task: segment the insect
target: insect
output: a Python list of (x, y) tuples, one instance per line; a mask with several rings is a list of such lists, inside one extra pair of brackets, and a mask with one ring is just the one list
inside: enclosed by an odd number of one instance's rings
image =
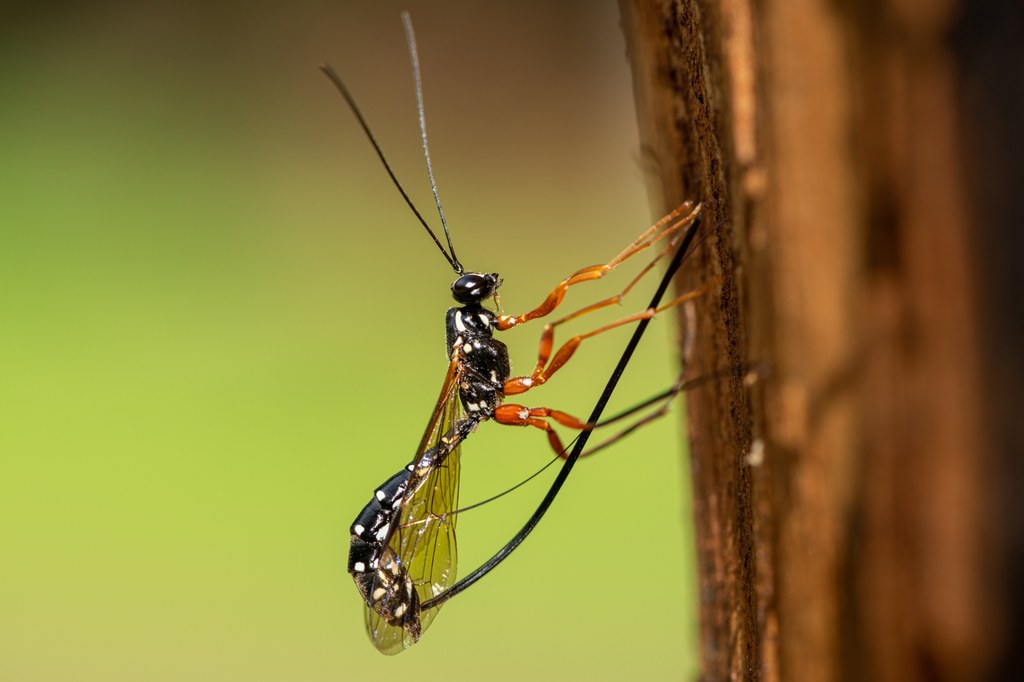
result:
[[(364, 602), (366, 627), (372, 641), (381, 652), (394, 655), (416, 642), (435, 617), (441, 605), (469, 584), (455, 582), (457, 554), (455, 531), (462, 443), (484, 420), (544, 430), (551, 448), (570, 465), (580, 453), (568, 455), (551, 423), (586, 432), (598, 423), (593, 415), (588, 422), (552, 408), (504, 403), (506, 396), (523, 393), (547, 382), (573, 355), (582, 341), (614, 328), (651, 318), (658, 312), (701, 294), (698, 290), (571, 338), (555, 350), (553, 333), (558, 325), (618, 302), (685, 235), (689, 244), (698, 222), (701, 206), (685, 203), (664, 217), (608, 262), (578, 270), (560, 282), (537, 307), (519, 315), (498, 314), (483, 306), (486, 301), (496, 298), (503, 279), (496, 273), (466, 272), (455, 252), (433, 176), (428, 148), (420, 71), (414, 33), (408, 14), (402, 15), (414, 73), (422, 145), (428, 174), (448, 248), (442, 244), (400, 184), (347, 87), (330, 66), (321, 66), (351, 109), (395, 185), (456, 274), (451, 290), (457, 305), (446, 312), (446, 340), (449, 362), (439, 397), (412, 462), (379, 486), (350, 527), (349, 571)], [(573, 285), (602, 278), (623, 262), (664, 239), (668, 245), (617, 295), (594, 303), (546, 325), (541, 336), (536, 365), (529, 375), (512, 376), (507, 347), (493, 335), (552, 314)], [(474, 581), (504, 557), (507, 552), (472, 574)]]

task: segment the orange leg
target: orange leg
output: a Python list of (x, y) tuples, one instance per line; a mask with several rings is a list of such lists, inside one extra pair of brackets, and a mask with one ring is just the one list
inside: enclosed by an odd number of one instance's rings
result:
[(554, 327), (576, 317), (616, 302), (622, 295), (596, 303), (553, 323), (547, 324), (541, 338), (537, 364), (530, 376), (513, 377), (505, 382), (503, 391), (507, 395), (519, 394), (544, 383), (571, 358), (582, 341), (618, 327), (645, 319), (649, 319), (669, 308), (698, 297), (717, 284), (717, 279), (699, 288), (686, 293), (655, 309), (650, 309), (624, 317), (584, 334), (574, 336), (564, 343), (551, 359), (551, 353), (554, 341)]
[(666, 415), (676, 396), (714, 381), (725, 378), (738, 372), (745, 371), (744, 383), (748, 385), (759, 380), (763, 375), (764, 369), (743, 370), (739, 367), (725, 369), (688, 380), (681, 374), (669, 389), (627, 410), (595, 424), (589, 423), (566, 413), (546, 407), (529, 408), (521, 405), (503, 404), (495, 410), (494, 422), (506, 425), (535, 427), (546, 432), (550, 445), (559, 458), (565, 459), (569, 456), (548, 418), (567, 428), (577, 430), (589, 430), (610, 425), (648, 410), (634, 421), (602, 442), (581, 453), (580, 458), (592, 455), (606, 448), (640, 428)]
[[(619, 254), (605, 264), (586, 267), (574, 273), (561, 282), (537, 308), (517, 316), (504, 315), (499, 316), (496, 327), (500, 330), (506, 330), (518, 325), (549, 314), (560, 305), (569, 287), (582, 282), (600, 279), (624, 261), (666, 237), (676, 233), (693, 223), (700, 211), (700, 205), (695, 206), (690, 202), (686, 202), (656, 223)], [(642, 271), (641, 276), (649, 270), (649, 266)]]
[(497, 408), (495, 412), (494, 421), (500, 424), (516, 426), (531, 426), (546, 431), (549, 443), (558, 456), (564, 459), (568, 456), (557, 433), (547, 419), (551, 419), (568, 428), (580, 430), (587, 428), (587, 423), (573, 416), (563, 412), (544, 407), (529, 408), (521, 405), (503, 404)]

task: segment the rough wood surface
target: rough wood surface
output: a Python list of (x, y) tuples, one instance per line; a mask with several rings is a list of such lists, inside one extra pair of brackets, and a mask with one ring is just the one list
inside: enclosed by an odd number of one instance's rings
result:
[[(1015, 489), (1000, 472), (1021, 487), (1017, 425), (987, 398), (994, 393), (986, 350), (1007, 345), (1020, 326), (992, 325), (998, 315), (984, 305), (994, 281), (1006, 300), (1006, 282), (977, 276), (986, 234), (1013, 227), (1012, 222), (974, 180), (995, 162), (972, 154), (991, 124), (1012, 127), (1012, 117), (986, 116), (959, 89), (974, 82), (982, 93), (993, 73), (975, 65), (988, 43), (978, 37), (994, 15), (948, 2), (795, 0), (755, 3), (744, 0), (621, 0), (644, 148), (658, 175), (664, 210), (687, 197), (704, 201), (708, 227), (720, 226), (701, 249), (683, 287), (722, 277), (722, 288), (697, 304), (696, 335), (683, 357), (694, 374), (740, 365), (768, 368), (761, 380), (748, 387), (740, 375), (687, 396), (698, 547), (702, 664), (708, 680), (968, 680), (992, 678), (1014, 658), (1012, 619), (1019, 621), (1020, 590), (1011, 579), (1021, 546)], [(1009, 37), (1000, 45), (1019, 82), (1024, 60)], [(988, 151), (1019, 170), (1020, 160), (1010, 145)], [(1013, 111), (1022, 99), (1005, 98), (995, 112)], [(1017, 393), (1007, 381), (997, 382), (1004, 395)]]

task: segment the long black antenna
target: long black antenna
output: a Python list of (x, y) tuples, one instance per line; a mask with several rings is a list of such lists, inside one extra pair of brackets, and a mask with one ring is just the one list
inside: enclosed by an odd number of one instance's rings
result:
[(364, 132), (371, 143), (395, 186), (419, 221), (426, 230), (445, 258), (457, 273), (462, 274), (462, 267), (446, 250), (414, 204), (394, 173), (380, 146), (351, 94), (340, 77), (329, 64), (324, 63), (319, 68), (332, 82), (343, 97), (350, 109), (357, 119)]
[(409, 50), (414, 77), (420, 131), (423, 151), (428, 175), (436, 205), (447, 241), (449, 250), (454, 261), (453, 266), (460, 276), (463, 272), (463, 268), (456, 255), (449, 232), (432, 169), (431, 158), (429, 153), (426, 127), (421, 74), (415, 36), (410, 14), (404, 10), (401, 15)]
[[(587, 429), (581, 434), (545, 496), (534, 513), (519, 532), (489, 560), (445, 591), (420, 604), (421, 611), (438, 607), (470, 586), (492, 570), (523, 542), (537, 525), (553, 502), (585, 447), (593, 429)], [(618, 362), (588, 421), (589, 424), (598, 424), (605, 407), (650, 322), (651, 317), (640, 321)], [(698, 215), (672, 260), (648, 307), (656, 309), (697, 233), (702, 218)]]

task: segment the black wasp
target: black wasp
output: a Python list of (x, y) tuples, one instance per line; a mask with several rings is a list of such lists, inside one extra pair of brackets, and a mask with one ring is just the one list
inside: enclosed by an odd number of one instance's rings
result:
[[(414, 72), (421, 136), (428, 174), (448, 246), (446, 250), (401, 186), (349, 91), (335, 71), (326, 65), (321, 67), (345, 99), (400, 193), (458, 276), (450, 289), (457, 305), (446, 313), (446, 336), (449, 364), (436, 405), (412, 462), (382, 484), (352, 524), (348, 568), (365, 603), (366, 628), (375, 646), (384, 653), (394, 655), (417, 641), (448, 596), (464, 588), (449, 590), (455, 583), (457, 551), (455, 532), (462, 441), (484, 421), (537, 428), (546, 432), (552, 449), (565, 459), (566, 453), (551, 421), (572, 429), (587, 430), (592, 424), (552, 408), (505, 404), (504, 398), (543, 384), (568, 361), (582, 341), (610, 329), (651, 317), (659, 311), (701, 294), (700, 290), (569, 339), (554, 354), (554, 330), (559, 324), (618, 302), (685, 233), (690, 239), (698, 222), (700, 207), (687, 202), (659, 221), (609, 262), (581, 269), (560, 282), (539, 306), (518, 316), (496, 314), (482, 304), (496, 297), (502, 281), (497, 273), (466, 272), (455, 254), (432, 172), (427, 141), (420, 72), (413, 29), (408, 14), (402, 14)], [(570, 286), (603, 277), (620, 263), (666, 237), (669, 244), (620, 294), (593, 304), (546, 325), (541, 337), (537, 364), (529, 375), (512, 377), (507, 347), (493, 334), (545, 316), (558, 307)]]

